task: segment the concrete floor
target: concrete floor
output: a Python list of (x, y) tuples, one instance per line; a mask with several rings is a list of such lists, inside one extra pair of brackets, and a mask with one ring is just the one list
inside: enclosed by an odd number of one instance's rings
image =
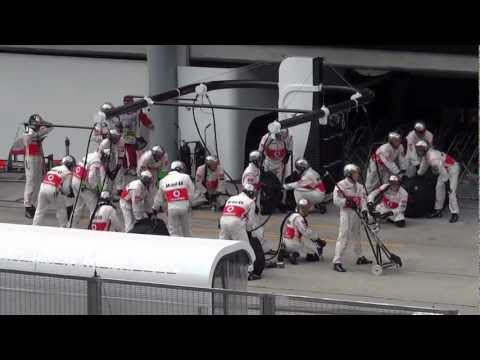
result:
[[(249, 290), (260, 292), (301, 295), (349, 300), (370, 301), (380, 303), (456, 309), (462, 314), (479, 314), (479, 272), (478, 203), (473, 201), (460, 201), (461, 213), (459, 222), (455, 224), (448, 223), (449, 213), (440, 219), (407, 219), (407, 227), (402, 229), (386, 224), (382, 225), (380, 236), (389, 249), (401, 257), (405, 266), (398, 271), (385, 269), (382, 276), (374, 276), (369, 265), (358, 266), (354, 264), (355, 259), (351, 249), (347, 250), (346, 273), (335, 273), (331, 267), (338, 227), (338, 209), (330, 203), (326, 214), (312, 214), (309, 218), (309, 222), (328, 243), (324, 251), (324, 261), (319, 263), (301, 263), (295, 267), (287, 262), (284, 269), (266, 269), (261, 280), (249, 283)], [(25, 218), (22, 200), (23, 182), (2, 182), (0, 184), (0, 222), (24, 224), (31, 224), (31, 220)], [(220, 214), (205, 210), (193, 211), (193, 235), (197, 237), (214, 238), (218, 236), (218, 218)], [(275, 214), (266, 226), (265, 237), (278, 244), (279, 227), (283, 218), (282, 214)], [(362, 232), (362, 244), (365, 256), (372, 258), (371, 250)], [(49, 216), (49, 221), (52, 226), (57, 225), (53, 211)]]

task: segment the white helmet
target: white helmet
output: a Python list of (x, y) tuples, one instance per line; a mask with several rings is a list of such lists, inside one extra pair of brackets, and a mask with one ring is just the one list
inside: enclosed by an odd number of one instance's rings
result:
[(422, 155), (423, 155), (428, 151), (429, 147), (428, 143), (422, 139), (415, 144), (415, 147), (417, 154)]
[(110, 192), (106, 191), (102, 191), (100, 195), (100, 201), (105, 202), (110, 202), (111, 200), (111, 196)]
[(173, 161), (170, 167), (171, 171), (176, 171), (184, 173), (186, 170), (186, 168), (185, 164), (181, 161)]
[(311, 210), (312, 205), (308, 199), (302, 198), (298, 200), (297, 205), (297, 210), (300, 214), (304, 216), (308, 215), (310, 208)]
[(307, 170), (310, 166), (309, 162), (306, 159), (302, 158), (298, 158), (295, 162), (295, 168), (301, 173), (302, 173)]
[(399, 133), (394, 131), (395, 132), (390, 132), (388, 135), (388, 143), (394, 147), (396, 148), (396, 147), (400, 146), (402, 138), (400, 134)]
[(280, 122), (276, 121), (274, 121), (268, 125), (268, 129), (269, 133), (275, 135), (281, 132), (281, 126)]
[(140, 176), (139, 178), (142, 183), (147, 187), (151, 185), (153, 181), (153, 176), (151, 172), (147, 170), (140, 172)]
[(398, 176), (396, 175), (391, 175), (388, 180), (389, 184), (396, 183), (400, 183), (400, 180)]
[(110, 110), (114, 108), (113, 104), (109, 102), (107, 102), (103, 103), (100, 107), (100, 111), (104, 112), (108, 110)]
[(249, 162), (250, 162), (254, 164), (258, 167), (260, 167), (262, 159), (262, 154), (257, 150), (253, 150), (255, 151), (250, 152), (249, 157)]
[(360, 174), (361, 172), (360, 168), (357, 165), (353, 164), (348, 164), (344, 166), (343, 172), (345, 177), (351, 177), (353, 173), (357, 173)]
[(160, 161), (164, 155), (165, 153), (164, 149), (160, 146), (159, 145), (152, 147), (151, 151), (154, 159), (156, 161)]
[(213, 166), (215, 166), (219, 164), (219, 162), (217, 156), (213, 155), (208, 155), (205, 159), (205, 163), (208, 167)]
[(424, 122), (418, 121), (420, 122), (416, 122), (414, 126), (414, 131), (420, 133), (424, 133), (426, 130), (426, 126)]
[(257, 193), (256, 189), (255, 189), (254, 185), (250, 184), (246, 184), (243, 189), (243, 193), (245, 193), (249, 198), (253, 199), (256, 197)]
[(71, 156), (66, 156), (64, 157), (63, 157), (61, 162), (62, 164), (63, 165), (67, 167), (70, 171), (73, 170), (73, 169), (76, 164), (76, 163), (75, 159)]
[(38, 114), (33, 114), (29, 117), (28, 124), (29, 126), (33, 128), (37, 128), (42, 124), (43, 120), (43, 118)]

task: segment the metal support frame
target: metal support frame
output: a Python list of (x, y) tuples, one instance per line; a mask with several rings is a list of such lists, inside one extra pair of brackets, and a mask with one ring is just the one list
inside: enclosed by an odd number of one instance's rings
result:
[(87, 281), (87, 311), (88, 315), (102, 315), (102, 283), (100, 278), (96, 277), (90, 278)]
[(261, 315), (275, 315), (276, 303), (274, 294), (262, 294), (260, 298), (260, 311)]
[(248, 107), (240, 106), (220, 105), (216, 105), (196, 104), (176, 102), (177, 103), (169, 102), (154, 102), (154, 105), (163, 106), (183, 107), (190, 108), (203, 108), (216, 109), (239, 110), (253, 111), (266, 112), (293, 113), (303, 113), (305, 114), (313, 112), (309, 110), (291, 109), (274, 108), (262, 107)]

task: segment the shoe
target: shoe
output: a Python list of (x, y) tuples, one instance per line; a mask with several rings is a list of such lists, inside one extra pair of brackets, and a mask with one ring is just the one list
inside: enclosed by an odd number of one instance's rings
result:
[(36, 210), (34, 206), (29, 206), (31, 207), (25, 207), (25, 216), (26, 218), (33, 219), (34, 215)]
[(443, 215), (441, 210), (435, 210), (432, 212), (427, 214), (427, 218), (435, 218), (439, 217), (438, 218), (442, 217), (442, 215)]
[(339, 272), (346, 272), (346, 271), (343, 267), (341, 263), (337, 263), (333, 264), (333, 270)]
[(398, 227), (405, 227), (406, 225), (406, 224), (405, 220), (400, 220), (396, 222), (395, 221), (395, 225)]
[(372, 261), (369, 260), (363, 256), (358, 258), (356, 264), (359, 265), (368, 264), (372, 264)]
[(320, 261), (320, 259), (318, 255), (319, 254), (307, 254), (306, 259), (306, 261), (312, 262), (316, 262)]
[(266, 263), (265, 268), (277, 268), (277, 262), (272, 262), (270, 261)]
[(452, 214), (450, 219), (449, 222), (451, 223), (455, 223), (457, 222), (459, 218), (458, 214), (454, 213), (456, 214)]
[(253, 281), (261, 279), (261, 275), (258, 275), (254, 273), (250, 273), (249, 272), (248, 281)]
[(289, 260), (292, 265), (298, 265), (298, 260), (299, 254), (295, 252), (294, 253), (290, 253), (289, 256)]
[(320, 211), (319, 212), (320, 214), (324, 214), (328, 211), (327, 210), (325, 205), (320, 203), (321, 204), (317, 204), (316, 203), (315, 208)]

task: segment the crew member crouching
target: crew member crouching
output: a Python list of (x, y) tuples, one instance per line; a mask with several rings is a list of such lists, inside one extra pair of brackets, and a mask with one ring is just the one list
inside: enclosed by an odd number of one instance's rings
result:
[[(388, 184), (384, 184), (369, 194), (368, 198), (367, 207), (374, 216), (379, 215), (380, 218), (389, 220), (399, 227), (405, 227), (406, 223), (404, 214), (407, 206), (408, 198), (408, 193), (400, 184), (400, 179), (395, 175), (391, 175), (389, 179)], [(378, 201), (379, 203), (375, 205)]]
[(281, 256), (282, 257), (288, 255), (289, 261), (294, 265), (298, 264), (298, 257), (304, 257), (306, 261), (319, 261), (322, 256), (324, 246), (327, 245), (325, 241), (320, 239), (319, 234), (313, 231), (309, 226), (306, 218), (309, 214), (312, 204), (306, 199), (299, 199), (297, 202), (297, 207), (295, 212), (287, 218), (283, 231), (283, 242), (285, 247)]
[(303, 158), (300, 158), (295, 161), (295, 167), (301, 178), (299, 181), (286, 184), (283, 186), (285, 190), (294, 190), (294, 196), (297, 204), (300, 199), (307, 199), (312, 206), (318, 206), (323, 214), (325, 211), (325, 207), (321, 204), (325, 197), (326, 189), (321, 177), (310, 165), (307, 160)]
[(106, 231), (123, 232), (124, 228), (117, 214), (116, 209), (113, 204), (111, 196), (109, 192), (103, 191), (100, 195), (99, 202), (92, 216), (90, 229), (96, 231)]
[(225, 178), (223, 169), (220, 165), (217, 157), (213, 155), (206, 156), (205, 164), (202, 165), (197, 169), (195, 183), (195, 193), (194, 198), (192, 201), (192, 206), (195, 207), (199, 206), (205, 203), (208, 203), (216, 208), (220, 208), (223, 204), (219, 195), (225, 193)]

